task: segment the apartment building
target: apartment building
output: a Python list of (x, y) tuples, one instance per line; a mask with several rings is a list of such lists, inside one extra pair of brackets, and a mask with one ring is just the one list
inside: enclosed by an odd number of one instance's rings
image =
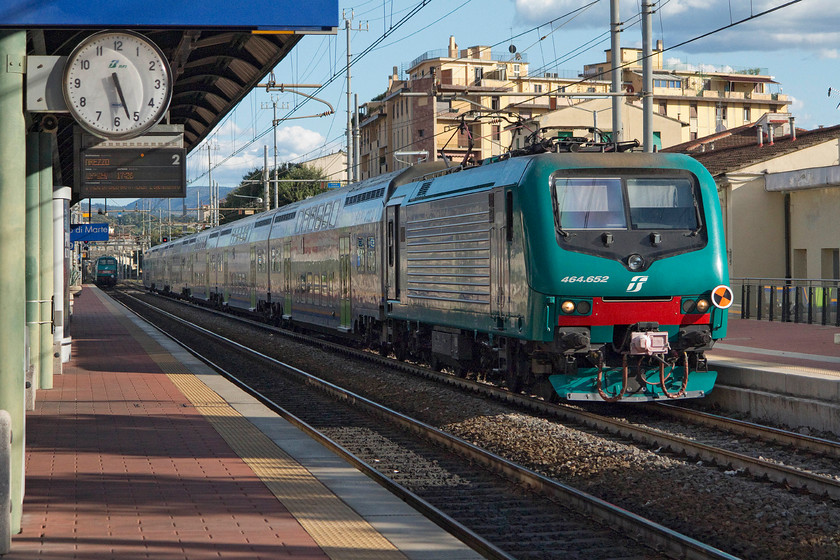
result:
[[(448, 48), (426, 52), (401, 68), (395, 66), (384, 94), (361, 106), (359, 178), (364, 179), (424, 161), (447, 157), (455, 163), (498, 155), (520, 145), (535, 128), (549, 125), (557, 129), (553, 134), (565, 136), (587, 133), (584, 124), (611, 103), (604, 94), (610, 92), (611, 51), (606, 51), (606, 61), (585, 66), (582, 75), (547, 72), (532, 74), (527, 55), (478, 45), (460, 50), (451, 36)], [(659, 149), (753, 122), (766, 113), (784, 113), (787, 109), (788, 97), (770, 90), (779, 85), (763, 69), (713, 71), (712, 67), (692, 67), (663, 60), (662, 43), (658, 42), (653, 56), (654, 78), (654, 138)], [(640, 111), (642, 84), (641, 49), (623, 48), (621, 54), (623, 88), (626, 94), (624, 140), (642, 139)], [(597, 127), (609, 137), (611, 133), (611, 115), (604, 111)]]
[(581, 84), (578, 76), (560, 76), (556, 73), (544, 73), (538, 76), (530, 76), (527, 55), (512, 52), (499, 52), (485, 46), (475, 46), (459, 50), (452, 36), (448, 48), (425, 53), (408, 64), (401, 73), (395, 66), (385, 94), (363, 105), (360, 126), (360, 178), (366, 178), (414, 164), (421, 160), (435, 160), (444, 155), (459, 164), (466, 157), (479, 159), (501, 154), (509, 149), (518, 118), (531, 119), (556, 109), (559, 96), (574, 93), (603, 93), (609, 91), (609, 81), (591, 80)]
[[(687, 123), (682, 138), (676, 143), (690, 141), (758, 121), (765, 113), (785, 113), (788, 109), (788, 97), (778, 91), (781, 86), (762, 68), (734, 68), (730, 66), (693, 65), (675, 60), (664, 60), (662, 42), (658, 40), (652, 56), (653, 80), (653, 112)], [(642, 50), (637, 48), (621, 48), (622, 79), (625, 92), (634, 95), (643, 91)], [(584, 66), (583, 76), (598, 78), (609, 75), (612, 64), (611, 50), (607, 50), (604, 62)], [(625, 129), (625, 139), (641, 136), (641, 131)], [(628, 102), (641, 106), (641, 98), (629, 97)], [(668, 147), (666, 142), (661, 147)]]

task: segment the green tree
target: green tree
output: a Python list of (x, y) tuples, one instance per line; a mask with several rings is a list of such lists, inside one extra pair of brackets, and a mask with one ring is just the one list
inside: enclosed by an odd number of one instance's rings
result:
[(280, 171), (278, 178), (282, 180), (293, 180), (296, 182), (283, 182), (279, 183), (279, 206), (283, 206), (318, 194), (324, 190), (326, 178), (322, 170), (304, 165), (291, 165)]
[[(325, 187), (326, 178), (321, 170), (301, 164), (286, 164), (279, 168), (278, 178), (283, 182), (278, 183), (279, 206), (283, 206), (312, 196), (321, 192)], [(244, 175), (239, 186), (228, 194), (224, 200), (222, 206), (228, 208), (254, 208), (260, 211), (264, 206), (263, 172), (262, 168), (256, 168)], [(223, 217), (222, 223), (229, 223), (246, 216), (240, 211), (228, 210), (222, 212)], [(270, 198), (273, 205), (274, 186), (270, 183)], [(290, 180), (295, 182), (286, 182)]]

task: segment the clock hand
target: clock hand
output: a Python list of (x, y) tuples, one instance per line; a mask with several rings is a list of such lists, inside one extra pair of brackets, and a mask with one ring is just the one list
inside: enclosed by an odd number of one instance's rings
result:
[(131, 119), (130, 118), (129, 110), (128, 110), (124, 95), (119, 82), (118, 76), (116, 72), (112, 73), (112, 77), (116, 86), (116, 89), (120, 99), (121, 103), (124, 108), (127, 118)]

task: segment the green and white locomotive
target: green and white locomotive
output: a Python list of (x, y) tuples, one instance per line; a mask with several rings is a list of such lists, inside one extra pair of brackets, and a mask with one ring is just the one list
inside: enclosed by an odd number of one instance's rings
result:
[(501, 158), (464, 169), (436, 162), (389, 173), (230, 224), (152, 248), (146, 255), (146, 287), (251, 311), (268, 319), (342, 333), (404, 359), (416, 359), (457, 374), (503, 378), (512, 391), (528, 390), (550, 399), (619, 401), (701, 397), (713, 389), (716, 373), (707, 369), (704, 352), (726, 334), (726, 309), (731, 301), (719, 203), (713, 178), (697, 161), (683, 155), (626, 153), (547, 153)]

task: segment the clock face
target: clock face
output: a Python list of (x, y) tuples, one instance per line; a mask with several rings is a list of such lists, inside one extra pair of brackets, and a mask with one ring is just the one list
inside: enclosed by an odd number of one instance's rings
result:
[(156, 45), (141, 35), (130, 31), (104, 31), (90, 36), (77, 46), (69, 56), (64, 70), (63, 89), (68, 110), (82, 127), (96, 136), (109, 139), (125, 139), (139, 136), (159, 122), (168, 109), (172, 90), (171, 70), (165, 56)]

